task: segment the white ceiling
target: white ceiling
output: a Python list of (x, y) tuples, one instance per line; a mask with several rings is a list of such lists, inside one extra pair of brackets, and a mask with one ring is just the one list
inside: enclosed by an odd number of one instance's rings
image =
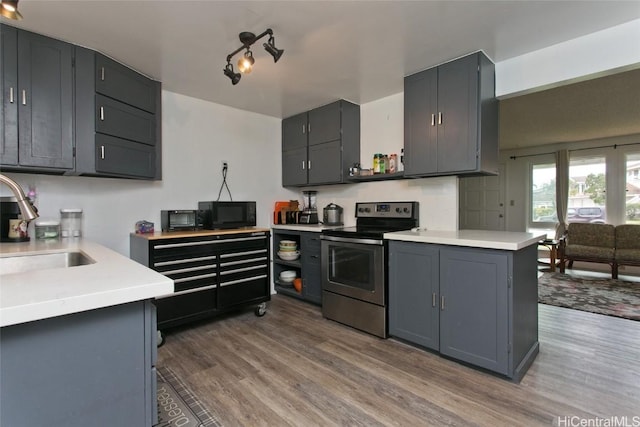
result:
[[(18, 4), (24, 20), (3, 22), (98, 50), (162, 82), (166, 90), (278, 118), (290, 116), (341, 98), (360, 104), (401, 92), (405, 76), (474, 51), (483, 50), (495, 63), (558, 43), (640, 18), (640, 1), (252, 1), (191, 1), (87, 0), (81, 1), (23, 0)], [(262, 48), (263, 39), (253, 46), (255, 70), (234, 86), (223, 73), (227, 55), (241, 45), (237, 35), (242, 31), (260, 33), (267, 28), (273, 28), (277, 47), (286, 51), (277, 64)]]

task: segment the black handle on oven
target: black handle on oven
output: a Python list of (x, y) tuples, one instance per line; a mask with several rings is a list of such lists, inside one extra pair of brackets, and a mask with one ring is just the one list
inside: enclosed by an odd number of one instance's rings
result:
[(322, 240), (337, 242), (351, 243), (358, 244), (383, 245), (383, 240), (379, 239), (357, 238), (358, 237), (353, 238), (349, 238), (337, 237), (333, 236), (321, 235), (320, 238)]

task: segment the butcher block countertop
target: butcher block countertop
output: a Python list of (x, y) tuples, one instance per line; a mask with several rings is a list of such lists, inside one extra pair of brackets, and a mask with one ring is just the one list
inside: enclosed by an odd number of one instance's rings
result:
[(13, 325), (85, 311), (152, 298), (173, 292), (174, 286), (172, 280), (120, 254), (101, 245), (82, 239), (63, 239), (52, 241), (33, 240), (29, 242), (0, 244), (0, 257), (11, 257), (47, 254), (59, 252), (80, 252), (95, 262), (91, 264), (70, 267), (46, 268), (23, 272), (11, 273), (0, 272), (0, 327)]
[(434, 230), (419, 230), (415, 231), (403, 231), (387, 233), (383, 234), (385, 239), (411, 242), (450, 245), (481, 248), (516, 251), (531, 245), (547, 237), (546, 235), (534, 233), (480, 230), (454, 230), (450, 231)]
[(206, 230), (202, 229), (198, 230), (174, 231), (158, 232), (145, 234), (131, 233), (131, 235), (137, 237), (149, 240), (153, 240), (173, 238), (198, 237), (217, 235), (224, 235), (256, 232), (257, 233), (269, 232), (269, 228), (247, 227), (242, 228), (211, 230)]

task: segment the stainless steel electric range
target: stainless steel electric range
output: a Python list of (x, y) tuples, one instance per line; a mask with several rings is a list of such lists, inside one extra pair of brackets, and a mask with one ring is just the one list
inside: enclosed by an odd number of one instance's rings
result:
[(419, 225), (419, 202), (376, 202), (356, 203), (356, 226), (325, 230), (321, 234), (322, 296), (322, 311), (324, 317), (347, 325), (383, 338), (387, 338), (387, 301), (388, 297), (387, 284), (387, 271), (388, 243), (383, 237), (383, 233), (411, 229)]

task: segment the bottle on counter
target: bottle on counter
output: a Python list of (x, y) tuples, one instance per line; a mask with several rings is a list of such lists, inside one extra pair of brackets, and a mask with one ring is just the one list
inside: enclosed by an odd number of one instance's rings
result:
[(389, 173), (393, 173), (397, 172), (397, 154), (391, 154), (389, 157), (389, 164), (388, 171)]
[(404, 147), (403, 149), (402, 147), (400, 156), (400, 160), (397, 164), (397, 171), (400, 172), (404, 171)]
[(373, 155), (373, 173), (375, 174), (379, 174), (380, 172), (380, 158), (381, 154), (377, 153)]
[(386, 173), (386, 156), (382, 154), (380, 154), (379, 161), (379, 173), (382, 174)]

